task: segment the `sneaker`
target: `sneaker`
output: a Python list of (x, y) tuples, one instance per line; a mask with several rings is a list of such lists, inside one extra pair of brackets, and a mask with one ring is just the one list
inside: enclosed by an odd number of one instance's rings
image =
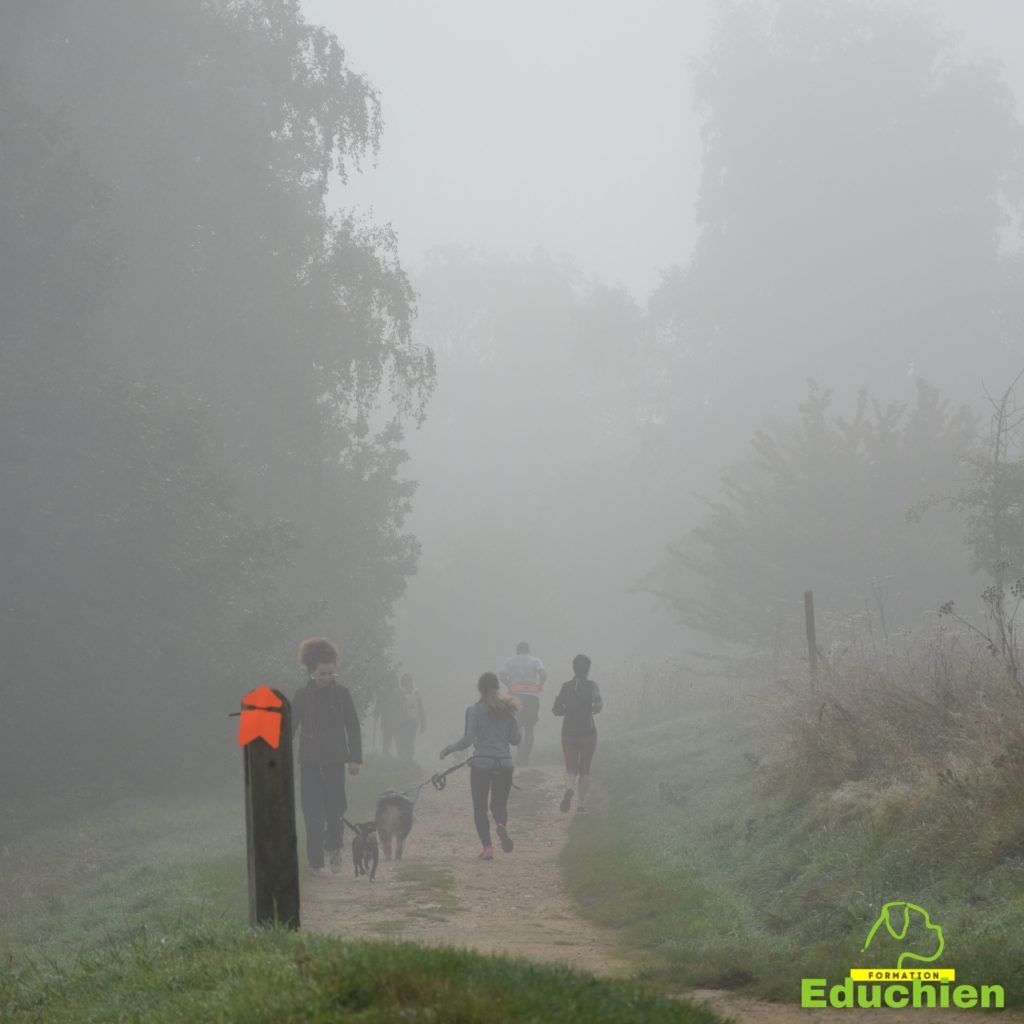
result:
[(335, 874), (339, 874), (343, 871), (342, 862), (342, 853), (341, 849), (331, 850), (329, 854), (330, 873)]
[(487, 861), (491, 861), (494, 859), (493, 848), (492, 846), (485, 846), (477, 858), (480, 860)]
[(576, 809), (576, 814), (583, 813), (587, 813), (587, 809), (585, 805), (578, 805)]
[(565, 813), (569, 811), (574, 794), (573, 789), (567, 788), (563, 796), (559, 806), (561, 812)]
[(514, 848), (514, 843), (507, 831), (506, 826), (498, 824), (496, 829), (503, 852), (508, 853), (512, 852)]

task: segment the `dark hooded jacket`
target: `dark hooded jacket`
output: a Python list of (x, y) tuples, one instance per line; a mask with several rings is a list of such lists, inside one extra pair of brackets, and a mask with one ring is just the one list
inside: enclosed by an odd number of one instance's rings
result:
[(300, 729), (298, 764), (317, 764), (323, 766), (350, 763), (362, 764), (361, 731), (357, 713), (349, 689), (333, 681), (322, 687), (310, 682), (296, 693), (293, 705), (293, 729)]

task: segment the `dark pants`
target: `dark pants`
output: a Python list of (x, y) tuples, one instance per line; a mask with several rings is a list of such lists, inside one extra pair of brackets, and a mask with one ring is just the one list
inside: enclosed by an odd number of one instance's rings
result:
[(321, 766), (314, 764), (300, 764), (300, 784), (301, 804), (306, 830), (307, 855), (310, 868), (324, 868), (324, 854), (341, 848), (343, 836), (342, 817), (347, 809), (345, 782), (346, 765), (342, 764)]
[(507, 803), (512, 784), (514, 771), (513, 767), (481, 768), (471, 764), (470, 782), (473, 804), (475, 825), (482, 844), (487, 847), (492, 845), (488, 812), (488, 797), (490, 809), (497, 824), (506, 825), (508, 820)]
[(418, 726), (418, 722), (400, 724), (395, 730), (397, 754), (398, 758), (403, 761), (412, 761), (414, 757), (414, 749)]
[(528, 764), (534, 741), (534, 728), (539, 718), (540, 701), (538, 695), (526, 693), (518, 693), (514, 695), (519, 701), (521, 706), (519, 717), (523, 732), (522, 739), (517, 748), (515, 760), (517, 766), (524, 766)]

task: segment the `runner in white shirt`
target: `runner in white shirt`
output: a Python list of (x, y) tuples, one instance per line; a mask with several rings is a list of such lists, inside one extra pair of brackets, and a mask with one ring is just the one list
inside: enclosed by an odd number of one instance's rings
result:
[(530, 644), (521, 641), (517, 646), (515, 655), (508, 658), (501, 676), (502, 682), (508, 687), (510, 694), (519, 700), (521, 708), (519, 719), (524, 734), (516, 753), (516, 765), (525, 766), (528, 762), (534, 739), (534, 727), (538, 720), (540, 703), (539, 697), (547, 678), (546, 671), (541, 660), (530, 654)]

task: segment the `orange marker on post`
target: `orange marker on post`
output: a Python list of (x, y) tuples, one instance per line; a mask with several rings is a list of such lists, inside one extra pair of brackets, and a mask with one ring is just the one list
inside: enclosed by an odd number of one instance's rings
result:
[(240, 717), (238, 736), (238, 745), (243, 746), (258, 738), (264, 739), (272, 748), (277, 749), (280, 745), (283, 700), (266, 685), (262, 685), (242, 698), (242, 709)]

